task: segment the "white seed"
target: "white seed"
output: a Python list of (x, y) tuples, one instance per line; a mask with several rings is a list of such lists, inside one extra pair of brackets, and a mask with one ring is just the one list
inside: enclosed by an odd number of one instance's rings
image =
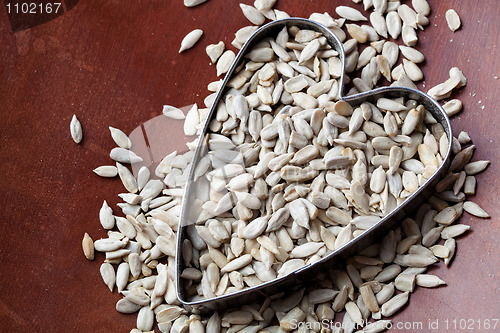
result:
[(179, 120), (185, 119), (185, 116), (183, 112), (179, 109), (175, 107), (167, 105), (164, 105), (163, 108), (163, 114), (169, 118)]
[(120, 147), (124, 149), (130, 149), (132, 145), (132, 143), (127, 135), (122, 131), (116, 128), (114, 128), (110, 126), (109, 129), (111, 133), (111, 135), (116, 144)]
[(449, 9), (446, 13), (445, 15), (448, 26), (450, 29), (450, 30), (454, 32), (459, 29), (461, 25), (461, 21), (459, 16), (455, 10), (451, 9)]
[(417, 28), (417, 13), (411, 8), (408, 5), (404, 4), (400, 6), (399, 6), (397, 10), (397, 11), (401, 18), (404, 23), (405, 24), (413, 28)]
[(455, 238), (461, 235), (471, 228), (470, 227), (469, 225), (459, 224), (454, 225), (448, 226), (443, 229), (441, 233), (441, 238), (446, 239)]
[(442, 280), (437, 276), (429, 274), (420, 274), (416, 275), (416, 284), (421, 287), (431, 288), (438, 287), (438, 286), (446, 284), (446, 282)]
[(99, 216), (100, 222), (104, 229), (108, 229), (108, 230), (113, 228), (115, 224), (115, 218), (114, 218), (112, 209), (109, 206), (106, 201), (103, 201), (103, 203), (99, 213)]
[(466, 164), (464, 167), (464, 171), (465, 171), (467, 175), (475, 175), (482, 172), (487, 168), (490, 163), (490, 161), (477, 161)]
[(154, 313), (149, 306), (145, 306), (140, 309), (137, 318), (137, 328), (144, 332), (146, 331), (150, 331), (153, 327), (154, 321)]
[[(346, 27), (350, 36), (355, 39), (358, 43), (366, 43), (368, 39), (368, 34), (359, 26), (355, 24), (346, 24)], [(346, 66), (346, 72), (350, 72), (350, 70), (347, 70), (348, 66)], [(350, 57), (349, 56), (354, 54), (356, 53), (352, 53), (348, 55), (348, 59)]]
[(378, 34), (383, 37), (386, 38), (388, 37), (387, 24), (385, 19), (380, 13), (376, 12), (372, 12), (370, 15), (370, 22)]
[(256, 25), (261, 25), (265, 22), (265, 18), (260, 11), (255, 8), (255, 7), (240, 3), (240, 7), (245, 17), (252, 23)]
[(123, 262), (118, 266), (116, 274), (116, 284), (118, 291), (119, 292), (123, 291), (128, 282), (130, 272), (129, 265), (128, 263), (124, 262)]
[(418, 37), (414, 28), (410, 26), (409, 25), (403, 24), (401, 35), (404, 43), (408, 46), (415, 46), (418, 41)]
[(129, 169), (124, 166), (118, 162), (116, 162), (117, 170), (118, 170), (118, 174), (125, 188), (131, 193), (136, 193), (138, 190), (137, 181), (129, 170)]
[(386, 14), (386, 21), (387, 29), (389, 34), (393, 39), (397, 39), (401, 33), (402, 29), (402, 25), (400, 17), (397, 12), (393, 11), (390, 12)]
[(362, 13), (355, 9), (351, 7), (345, 6), (337, 6), (335, 10), (338, 15), (348, 20), (355, 21), (367, 21), (367, 19)]
[(276, 2), (276, 0), (255, 0), (254, 5), (259, 11), (267, 11), (272, 9)]
[(76, 116), (77, 115), (73, 115), (72, 119), (70, 123), (70, 131), (72, 138), (74, 141), (74, 142), (78, 144), (79, 143), (82, 141), (83, 134), (82, 127), (79, 121)]
[(111, 292), (112, 292), (115, 284), (116, 278), (115, 272), (113, 266), (108, 263), (104, 263), (100, 266), (100, 270), (101, 276), (104, 282), (108, 287)]
[(208, 0), (184, 0), (184, 5), (187, 7), (193, 7), (201, 4), (207, 1)]
[(170, 322), (174, 321), (182, 315), (187, 313), (186, 310), (178, 306), (174, 305), (168, 305), (164, 307), (163, 306), (162, 310), (156, 313), (156, 319), (158, 323)]
[(444, 104), (443, 107), (443, 108), (449, 117), (450, 117), (456, 114), (462, 110), (462, 103), (460, 100), (456, 99), (452, 99)]
[(382, 315), (388, 317), (392, 315), (398, 311), (400, 309), (408, 302), (409, 296), (409, 292), (407, 291), (405, 292), (397, 295), (392, 298), (388, 301), (382, 305), (381, 312), (382, 310)]
[(412, 0), (412, 6), (415, 10), (418, 13), (424, 16), (428, 16), (430, 13), (431, 9), (429, 5), (426, 0)]
[(249, 264), (252, 260), (252, 256), (248, 254), (246, 254), (238, 258), (236, 258), (229, 262), (221, 269), (221, 273), (231, 272), (239, 269)]
[(403, 63), (404, 69), (409, 78), (414, 82), (422, 80), (424, 77), (422, 72), (418, 66), (414, 62), (404, 59), (403, 58)]
[(231, 50), (226, 50), (220, 57), (217, 62), (216, 66), (217, 70), (217, 76), (219, 76), (226, 73), (230, 68), (236, 56), (234, 52)]
[(405, 45), (400, 45), (399, 47), (402, 54), (409, 60), (414, 63), (420, 63), (424, 61), (425, 59), (424, 55), (419, 51), (412, 47), (404, 46)]
[(225, 45), (223, 41), (221, 41), (217, 44), (211, 44), (206, 47), (206, 52), (210, 59), (212, 63), (216, 63), (216, 62), (223, 53), (225, 48)]
[(186, 35), (183, 39), (181, 43), (181, 48), (180, 46), (179, 53), (180, 53), (188, 49), (192, 48), (201, 37), (203, 35), (203, 31), (200, 29), (195, 29)]
[(478, 217), (484, 218), (488, 218), (490, 217), (488, 213), (481, 208), (478, 204), (471, 201), (466, 201), (465, 203), (464, 201), (463, 209), (470, 214), (475, 216)]
[(102, 177), (113, 177), (117, 176), (118, 172), (116, 167), (114, 166), (100, 166), (93, 170), (93, 172)]
[(110, 158), (117, 162), (129, 164), (138, 163), (143, 161), (143, 159), (130, 150), (118, 147), (114, 148), (110, 151)]
[(297, 323), (302, 322), (306, 317), (306, 313), (299, 308), (300, 307), (295, 307), (284, 316), (283, 316), (279, 322), (280, 322), (280, 328), (286, 331), (291, 331), (296, 327)]

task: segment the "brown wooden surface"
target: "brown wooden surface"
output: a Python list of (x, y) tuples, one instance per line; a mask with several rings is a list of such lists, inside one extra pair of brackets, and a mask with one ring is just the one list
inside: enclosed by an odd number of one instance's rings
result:
[[(100, 178), (91, 172), (94, 167), (110, 163), (108, 152), (114, 146), (107, 127), (115, 126), (129, 133), (137, 127), (160, 114), (164, 103), (180, 106), (203, 102), (207, 84), (216, 78), (214, 69), (205, 53), (205, 45), (223, 40), (229, 46), (237, 29), (248, 24), (235, 1), (212, 0), (194, 9), (185, 8), (180, 1), (83, 1), (59, 18), (31, 29), (12, 33), (4, 5), (0, 5), (0, 187), (3, 191), (0, 200), (0, 332), (127, 332), (135, 326), (135, 316), (121, 315), (114, 310), (114, 304), (120, 298), (117, 293), (110, 294), (100, 279), (99, 268), (104, 256), (90, 263), (83, 256), (80, 244), (84, 232), (89, 232), (94, 239), (106, 236), (98, 221), (98, 212), (104, 198), (116, 211), (117, 195), (123, 191), (120, 181)], [(475, 332), (488, 331), (480, 328), (476, 322), (500, 317), (499, 206), (498, 183), (499, 173), (499, 132), (500, 50), (500, 0), (467, 1), (429, 0), (432, 6), (431, 25), (419, 37), (418, 49), (424, 52), (428, 61), (423, 67), (427, 87), (443, 82), (452, 66), (460, 67), (468, 78), (468, 85), (458, 94), (466, 109), (452, 121), (455, 134), (464, 129), (469, 132), (477, 147), (476, 159), (488, 159), (494, 162), (479, 178), (478, 194), (473, 200), (481, 204), (493, 217), (488, 220), (480, 220), (465, 214), (461, 221), (473, 227), (468, 235), (459, 239), (456, 257), (449, 269), (443, 265), (431, 270), (449, 283), (447, 287), (431, 290), (420, 288), (411, 296), (411, 304), (393, 318), (395, 322), (423, 322), (423, 332), (429, 332), (428, 322), (439, 320), (439, 329), (432, 332), (445, 332), (445, 321), (473, 320)], [(313, 12), (333, 11), (337, 4), (353, 5), (351, 0), (319, 1), (279, 0), (277, 7), (293, 15), (307, 17)], [(160, 137), (167, 151), (180, 148), (184, 139), (178, 123), (170, 122)], [(201, 28), (206, 32), (197, 46), (181, 55), (177, 53), (183, 35), (195, 28)], [(78, 146), (70, 138), (69, 125), (72, 114), (77, 114), (83, 126), (85, 140)], [(455, 8), (462, 18), (464, 28), (453, 34), (446, 25), (444, 14), (450, 8)]]

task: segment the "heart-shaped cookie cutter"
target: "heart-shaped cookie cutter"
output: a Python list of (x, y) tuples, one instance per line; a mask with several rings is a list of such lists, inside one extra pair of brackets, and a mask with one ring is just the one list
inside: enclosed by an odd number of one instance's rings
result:
[(354, 95), (342, 97), (343, 85), (343, 74), (339, 79), (339, 97), (353, 106), (357, 106), (364, 102), (374, 102), (382, 97), (403, 97), (414, 100), (423, 105), (442, 126), (449, 139), (447, 154), (438, 170), (420, 187), (395, 209), (366, 231), (343, 246), (313, 264), (309, 264), (289, 274), (264, 283), (229, 294), (211, 298), (191, 301), (187, 299), (181, 274), (184, 267), (182, 252), (183, 241), (187, 236), (187, 228), (194, 225), (201, 210), (202, 199), (207, 197), (195, 178), (195, 172), (198, 162), (208, 153), (208, 142), (209, 124), (216, 113), (217, 105), (226, 92), (225, 88), (234, 72), (242, 63), (248, 50), (265, 38), (276, 36), (285, 26), (296, 26), (301, 29), (315, 30), (323, 34), (330, 46), (339, 53), (344, 75), (345, 69), (345, 54), (342, 43), (332, 31), (323, 25), (307, 19), (299, 18), (289, 18), (271, 22), (257, 30), (247, 41), (240, 50), (218, 91), (200, 135), (198, 145), (195, 151), (184, 194), (178, 230), (176, 265), (176, 277), (177, 297), (183, 305), (193, 310), (202, 312), (206, 310), (219, 310), (238, 305), (247, 304), (301, 285), (315, 277), (317, 274), (334, 268), (354, 253), (370, 245), (377, 239), (422, 204), (432, 193), (430, 187), (437, 182), (441, 173), (446, 170), (449, 163), (452, 139), (452, 133), (449, 119), (440, 105), (428, 95), (417, 90), (404, 87), (383, 87)]

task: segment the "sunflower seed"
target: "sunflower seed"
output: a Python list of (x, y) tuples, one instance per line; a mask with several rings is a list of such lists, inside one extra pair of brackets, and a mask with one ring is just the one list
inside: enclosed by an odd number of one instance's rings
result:
[(404, 24), (403, 25), (401, 35), (402, 38), (404, 43), (408, 46), (415, 46), (418, 41), (418, 37), (414, 28), (408, 25)]
[(226, 73), (230, 68), (236, 56), (234, 52), (231, 50), (226, 50), (220, 57), (217, 61), (216, 67), (217, 69), (217, 76), (219, 76)]
[(388, 36), (387, 26), (386, 21), (382, 15), (380, 13), (376, 12), (372, 12), (370, 15), (370, 22), (378, 34), (382, 37), (387, 38)]
[(262, 25), (265, 21), (266, 18), (255, 7), (243, 4), (239, 4), (244, 16), (253, 24), (258, 25)]
[(402, 27), (402, 25), (400, 17), (396, 11), (392, 11), (386, 14), (386, 21), (387, 29), (389, 34), (393, 39), (397, 39), (401, 33)]
[[(366, 43), (368, 39), (368, 34), (359, 26), (355, 24), (346, 24), (347, 32), (348, 30), (349, 35), (353, 38), (359, 43)], [(347, 70), (348, 66), (346, 66), (346, 72), (352, 72), (349, 70)]]
[(164, 105), (163, 108), (163, 114), (169, 118), (179, 120), (185, 119), (185, 116), (183, 112), (179, 109), (175, 107), (167, 105)]
[(130, 150), (117, 147), (118, 148), (113, 148), (110, 152), (110, 158), (117, 162), (123, 163), (130, 164), (141, 162), (143, 161), (143, 159)]
[(77, 143), (77, 144), (81, 142), (83, 137), (83, 133), (81, 124), (77, 118), (75, 114), (73, 116), (70, 123), (70, 130), (71, 136), (75, 143)]
[(438, 277), (434, 275), (428, 274), (419, 274), (417, 275), (416, 276), (416, 284), (421, 287), (431, 288), (438, 287), (438, 286), (446, 284), (446, 282), (442, 280)]
[(397, 11), (403, 22), (403, 24), (405, 24), (410, 27), (415, 28), (417, 28), (417, 13), (411, 8), (408, 5), (404, 4), (400, 6), (399, 6), (397, 10)]
[(82, 246), (85, 257), (89, 260), (94, 260), (95, 255), (94, 254), (94, 243), (91, 237), (86, 233), (85, 232), (82, 242)]
[(100, 166), (93, 170), (93, 172), (102, 177), (113, 177), (117, 176), (118, 172), (116, 167), (114, 166)]
[(454, 225), (448, 226), (443, 229), (441, 233), (441, 238), (446, 239), (455, 238), (461, 235), (471, 228), (470, 227), (469, 225), (459, 224)]
[(118, 291), (119, 292), (123, 291), (128, 282), (130, 272), (129, 265), (128, 263), (124, 262), (122, 262), (118, 267), (116, 273), (116, 284)]
[(392, 315), (398, 311), (400, 309), (408, 302), (409, 296), (409, 292), (407, 291), (405, 292), (397, 295), (392, 298), (383, 304), (381, 309), (382, 313), (382, 315), (388, 317)]
[(451, 9), (449, 9), (446, 13), (445, 15), (448, 26), (452, 32), (454, 32), (459, 29), (461, 25), (461, 21), (459, 16), (455, 10)]
[(188, 49), (192, 48), (201, 37), (203, 35), (203, 31), (200, 29), (195, 29), (186, 35), (183, 39), (181, 43), (181, 48), (180, 46), (179, 53), (180, 53)]
[(255, 0), (254, 5), (259, 11), (267, 11), (272, 9), (276, 2), (276, 0)]
[(367, 19), (362, 13), (355, 9), (351, 7), (345, 6), (337, 6), (335, 10), (338, 15), (348, 20), (353, 21), (367, 21)]
[[(221, 41), (217, 44), (211, 44), (206, 47), (206, 53), (209, 57), (212, 63), (216, 63), (216, 62), (223, 53), (225, 49), (225, 45), (223, 41)], [(218, 89), (214, 90), (215, 91)]]
[(412, 5), (416, 12), (425, 16), (428, 16), (430, 13), (431, 9), (429, 5), (426, 0), (412, 0)]
[(306, 317), (306, 313), (299, 308), (300, 307), (296, 307), (291, 310), (284, 316), (279, 321), (281, 329), (286, 330), (284, 331), (289, 331), (293, 330), (296, 326), (296, 324), (303, 321)]
[(189, 328), (189, 319), (186, 315), (182, 314), (172, 324), (170, 332), (173, 333), (180, 333), (187, 332)]
[(104, 282), (108, 287), (111, 292), (113, 292), (114, 284), (115, 286), (116, 277), (114, 269), (112, 265), (108, 263), (104, 263), (100, 266), (100, 270), (101, 276)]
[(118, 162), (116, 162), (116, 166), (118, 171), (118, 174), (125, 188), (131, 193), (136, 193), (138, 190), (137, 181), (129, 170), (129, 169), (124, 166)]
[(403, 63), (404, 69), (406, 73), (411, 80), (415, 82), (418, 81), (423, 80), (424, 77), (422, 72), (420, 69), (414, 62), (403, 59)]
[(125, 298), (121, 298), (116, 304), (116, 310), (121, 313), (128, 314), (134, 313), (140, 310), (141, 306), (131, 302)]
[(468, 176), (465, 178), (464, 189), (464, 193), (467, 195), (473, 195), (475, 194), (476, 180), (474, 176)]
[(472, 176), (470, 175), (475, 175), (482, 172), (487, 168), (490, 163), (490, 161), (475, 161), (477, 162), (472, 162), (464, 166), (464, 171), (465, 171), (467, 175)]
[(178, 306), (172, 305), (168, 305), (165, 307), (160, 311), (156, 313), (156, 319), (158, 323), (162, 323), (175, 321), (178, 318), (182, 315), (187, 314), (186, 310)]
[(208, 0), (184, 0), (184, 5), (187, 7), (193, 7), (201, 4), (207, 1)]
[(361, 285), (359, 289), (360, 292), (364, 303), (371, 312), (378, 312), (379, 310), (379, 305), (371, 287), (368, 285)]
[(488, 213), (482, 209), (479, 205), (471, 201), (466, 201), (465, 203), (464, 201), (463, 209), (472, 215), (483, 218), (488, 218), (490, 217)]
[(113, 228), (115, 224), (115, 218), (114, 218), (112, 209), (109, 206), (106, 201), (103, 201), (103, 203), (99, 213), (99, 217), (101, 224), (102, 225), (104, 229), (108, 229), (108, 230)]
[(109, 129), (111, 133), (111, 135), (116, 144), (121, 148), (126, 149), (130, 149), (132, 145), (132, 143), (129, 138), (125, 133), (118, 129), (110, 126)]

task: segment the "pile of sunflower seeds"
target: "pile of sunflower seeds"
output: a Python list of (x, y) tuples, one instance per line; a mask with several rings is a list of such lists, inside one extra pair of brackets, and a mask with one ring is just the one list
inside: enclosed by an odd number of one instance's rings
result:
[[(121, 131), (109, 128), (118, 147), (113, 149), (110, 156), (117, 164), (95, 168), (94, 173), (104, 177), (119, 176), (127, 192), (119, 194), (124, 202), (118, 205), (122, 214), (116, 214), (105, 201), (98, 216), (102, 225), (108, 231), (108, 238), (93, 241), (87, 233), (81, 244), (88, 260), (94, 260), (94, 250), (105, 253), (106, 258), (101, 267), (102, 279), (112, 292), (115, 288), (124, 296), (115, 306), (120, 313), (137, 313), (137, 327), (130, 332), (152, 332), (155, 320), (161, 332), (275, 332), (300, 331), (299, 327), (308, 327), (315, 331), (348, 332), (382, 332), (392, 321), (382, 318), (391, 316), (407, 303), (416, 286), (430, 288), (445, 284), (438, 276), (425, 273), (427, 268), (442, 261), (448, 266), (457, 250), (455, 238), (467, 232), (470, 226), (457, 223), (464, 210), (473, 215), (485, 218), (490, 216), (477, 204), (466, 198), (476, 192), (476, 174), (486, 169), (490, 161), (471, 162), (475, 147), (466, 131), (452, 139), (453, 157), (448, 172), (436, 186), (434, 195), (418, 211), (385, 236), (379, 244), (374, 244), (347, 261), (345, 269), (322, 274), (312, 286), (269, 298), (260, 304), (251, 304), (206, 317), (188, 313), (176, 298), (175, 283), (175, 240), (181, 200), (189, 166), (197, 140), (187, 144), (189, 151), (183, 154), (173, 153), (165, 157), (154, 172), (157, 177), (151, 177), (152, 170), (142, 166), (136, 178), (125, 165), (141, 161), (140, 157), (132, 153), (128, 137)], [(430, 8), (425, 0), (412, 0), (412, 8), (397, 1), (375, 0), (362, 2), (366, 11), (371, 11), (369, 18), (371, 25), (358, 23), (369, 21), (360, 10), (340, 5), (335, 11), (341, 17), (335, 20), (327, 13), (313, 13), (309, 18), (330, 27), (343, 42), (346, 53), (348, 74), (361, 69), (361, 77), (351, 79), (351, 93), (372, 89), (382, 76), (393, 84), (414, 87), (413, 80), (417, 81), (424, 77), (417, 65), (423, 60), (423, 55), (411, 46), (417, 43), (417, 30), (427, 25)], [(262, 21), (258, 13), (270, 20), (288, 17), (287, 13), (273, 8), (275, 0), (256, 0), (252, 9), (241, 5), (243, 13), (253, 24)], [(435, 89), (434, 97), (448, 98), (453, 90), (466, 84), (465, 76), (457, 69), (452, 69), (448, 80)], [(203, 109), (194, 105), (186, 116), (186, 134), (192, 135), (192, 123), (200, 130), (214, 97), (208, 96)], [(229, 53), (223, 59), (225, 45), (220, 43), (206, 48), (212, 61), (222, 61), (218, 68), (220, 76), (229, 69), (227, 63), (233, 56)], [(432, 129), (424, 142), (437, 159), (442, 135), (435, 135)], [(257, 27), (249, 26), (239, 30), (232, 45), (239, 48)], [(460, 112), (463, 103), (455, 99), (445, 103), (444, 108), (450, 116)], [(344, 227), (359, 228), (350, 220), (345, 226), (338, 222), (330, 232), (338, 239)], [(323, 327), (324, 319), (333, 323), (336, 313), (344, 312), (341, 326)], [(182, 111), (166, 106), (163, 113), (178, 119), (184, 118)], [(203, 280), (203, 274), (197, 269), (182, 273), (193, 280)], [(220, 261), (207, 263), (206, 275), (221, 270)], [(390, 36), (395, 39), (401, 35), (405, 47), (383, 39)], [(351, 197), (354, 213), (361, 215), (355, 199)], [(252, 260), (262, 259), (261, 251), (250, 254)], [(205, 1), (185, 1), (186, 6), (195, 6)], [(217, 91), (218, 81), (209, 84), (209, 91)], [(363, 118), (364, 123), (373, 122), (374, 108), (370, 117)], [(212, 228), (224, 232), (225, 225), (217, 225)], [(358, 46), (369, 43), (360, 54)], [(325, 187), (336, 188), (329, 184), (325, 173)], [(405, 59), (397, 66), (400, 52)], [(208, 288), (213, 290), (215, 283), (211, 279)], [(391, 101), (403, 105), (410, 101)], [(264, 87), (267, 79), (257, 81)], [(267, 245), (267, 237), (260, 240)], [(261, 87), (261, 96), (267, 95)], [(347, 157), (358, 157), (353, 153)], [(311, 230), (316, 224), (310, 223)]]
[(304, 266), (316, 262), (360, 235), (399, 205), (437, 171), (448, 151), (449, 142), (442, 127), (425, 108), (412, 100), (380, 98), (373, 104), (366, 102), (355, 108), (343, 101), (338, 101), (339, 87), (338, 76), (340, 60), (337, 53), (326, 44), (326, 38), (320, 33), (291, 26), (283, 28), (276, 38), (261, 42), (248, 53), (248, 59), (230, 81), (230, 88), (217, 107), (217, 115), (210, 125), (212, 132), (208, 140), (209, 152), (198, 164), (195, 178), (205, 177), (206, 189), (200, 191), (211, 195), (205, 199), (195, 226), (188, 227), (189, 240), (184, 241), (186, 267), (181, 276), (186, 279), (188, 294), (209, 298), (230, 293), (287, 275)]

